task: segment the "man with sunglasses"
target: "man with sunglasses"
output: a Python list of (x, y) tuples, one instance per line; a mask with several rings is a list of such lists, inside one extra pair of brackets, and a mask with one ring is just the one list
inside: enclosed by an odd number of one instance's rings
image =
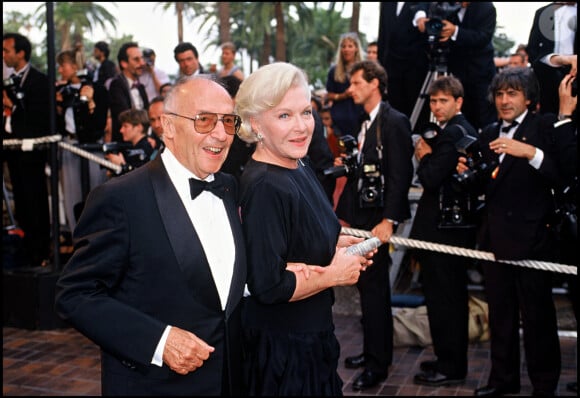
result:
[(239, 116), (233, 115), (234, 102), (224, 87), (206, 77), (196, 77), (178, 83), (165, 100), (162, 118), (165, 148), (162, 153), (141, 167), (121, 177), (111, 180), (91, 191), (74, 234), (75, 252), (64, 269), (57, 285), (56, 307), (60, 316), (102, 348), (102, 395), (241, 395), (240, 306), (246, 279), (246, 255), (236, 202), (236, 182), (233, 176), (218, 172), (224, 161), (240, 124)]

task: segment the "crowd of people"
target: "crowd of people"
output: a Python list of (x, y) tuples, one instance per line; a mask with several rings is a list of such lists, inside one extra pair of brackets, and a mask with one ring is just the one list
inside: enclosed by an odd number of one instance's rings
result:
[[(343, 383), (338, 372), (340, 351), (332, 318), (335, 286), (356, 286), (361, 298), (363, 340), (359, 355), (345, 358), (344, 367), (362, 369), (351, 385), (355, 391), (368, 390), (388, 378), (393, 356), (393, 325), (389, 268), (392, 262), (389, 241), (401, 224), (411, 221), (411, 238), (492, 252), (497, 260), (480, 263), (489, 310), (491, 370), (486, 384), (473, 392), (477, 396), (496, 396), (520, 392), (520, 326), (533, 395), (554, 395), (559, 378), (561, 358), (550, 272), (503, 264), (502, 260), (530, 259), (577, 265), (576, 237), (568, 241), (556, 227), (558, 211), (577, 200), (576, 68), (575, 37), (568, 23), (548, 35), (541, 21), (576, 19), (576, 3), (555, 3), (539, 8), (531, 25), (529, 42), (505, 59), (494, 58), (492, 39), (497, 22), (493, 2), (463, 2), (443, 10), (432, 9), (435, 3), (381, 3), (381, 21), (377, 40), (364, 45), (353, 31), (340, 35), (323, 96), (313, 95), (305, 71), (291, 62), (274, 62), (246, 75), (235, 62), (237, 50), (233, 42), (222, 43), (222, 68), (212, 65), (205, 71), (196, 47), (187, 41), (173, 47), (178, 74), (174, 82), (155, 65), (156, 52), (131, 41), (122, 44), (113, 63), (107, 42), (96, 42), (92, 54), (99, 64), (89, 75), (83, 72), (74, 48), (57, 54), (56, 119), (61, 139), (120, 167), (116, 174), (60, 147), (59, 168), (66, 220), (74, 238), (74, 250), (57, 283), (56, 307), (59, 315), (102, 348), (102, 395), (342, 395)], [(435, 357), (423, 363), (413, 382), (433, 387), (464, 384), (468, 370), (468, 259), (424, 250), (410, 251), (419, 266)], [(49, 132), (48, 77), (30, 64), (31, 42), (19, 33), (3, 33), (3, 60), (13, 73), (3, 85), (3, 138), (36, 139)], [(24, 231), (25, 263), (38, 267), (50, 261), (50, 228), (46, 166), (49, 150), (42, 146), (5, 152), (17, 220)], [(382, 245), (354, 254), (347, 249), (364, 239), (344, 234), (342, 226), (368, 230)], [(408, 197), (415, 177), (423, 191), (413, 217)], [(415, 107), (423, 95), (428, 105), (419, 119)], [(576, 275), (567, 280), (571, 297), (576, 294)], [(421, 84), (433, 70), (436, 76), (423, 88)], [(436, 33), (433, 15), (441, 16)]]

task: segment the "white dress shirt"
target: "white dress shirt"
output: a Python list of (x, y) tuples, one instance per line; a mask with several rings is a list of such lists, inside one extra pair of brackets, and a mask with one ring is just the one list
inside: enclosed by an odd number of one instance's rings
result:
[[(160, 155), (170, 178), (178, 193), (199, 238), (208, 261), (212, 275), (218, 291), (222, 309), (225, 309), (229, 293), (235, 260), (235, 247), (233, 235), (223, 200), (208, 191), (204, 191), (192, 201), (189, 186), (189, 178), (199, 179), (178, 161), (168, 148)], [(164, 332), (155, 352), (151, 363), (162, 367), (162, 357), (167, 337), (171, 326), (168, 326)], [(213, 181), (214, 177), (212, 173), (205, 181)], [(200, 253), (191, 252), (192, 256), (200, 255)]]

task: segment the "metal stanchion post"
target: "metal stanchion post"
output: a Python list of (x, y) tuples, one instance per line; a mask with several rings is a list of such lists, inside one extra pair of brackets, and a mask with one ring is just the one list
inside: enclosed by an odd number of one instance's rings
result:
[(53, 271), (60, 271), (60, 227), (59, 204), (58, 175), (59, 172), (58, 167), (58, 143), (53, 141), (50, 145), (50, 160), (51, 174), (50, 176), (52, 216), (52, 236), (54, 252), (53, 253)]

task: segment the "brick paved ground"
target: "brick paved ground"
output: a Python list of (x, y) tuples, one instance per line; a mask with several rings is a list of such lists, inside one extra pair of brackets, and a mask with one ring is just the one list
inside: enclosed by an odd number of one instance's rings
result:
[[(85, 396), (100, 395), (100, 375), (99, 352), (95, 345), (72, 329), (68, 328), (42, 331), (3, 327), (3, 396)], [(394, 362), (387, 380), (375, 388), (362, 392), (353, 392), (352, 383), (359, 371), (344, 368), (343, 361), (346, 356), (359, 354), (362, 344), (360, 318), (358, 314), (345, 314), (335, 313), (336, 332), (341, 344), (341, 359), (339, 372), (345, 383), (343, 391), (346, 396), (360, 395), (375, 396), (411, 396), (430, 395), (453, 396), (470, 396), (475, 388), (485, 385), (489, 369), (489, 342), (470, 344), (469, 351), (469, 373), (465, 385), (448, 388), (432, 388), (412, 384), (413, 375), (418, 371), (420, 362), (432, 358), (432, 347), (399, 347), (395, 349)], [(562, 357), (562, 374), (557, 394), (563, 396), (573, 396), (577, 395), (566, 390), (566, 384), (577, 379), (577, 337), (561, 337)], [(522, 387), (521, 396), (531, 395), (531, 387), (525, 369), (525, 362), (522, 358)], [(565, 300), (559, 299), (559, 312), (569, 311)]]

